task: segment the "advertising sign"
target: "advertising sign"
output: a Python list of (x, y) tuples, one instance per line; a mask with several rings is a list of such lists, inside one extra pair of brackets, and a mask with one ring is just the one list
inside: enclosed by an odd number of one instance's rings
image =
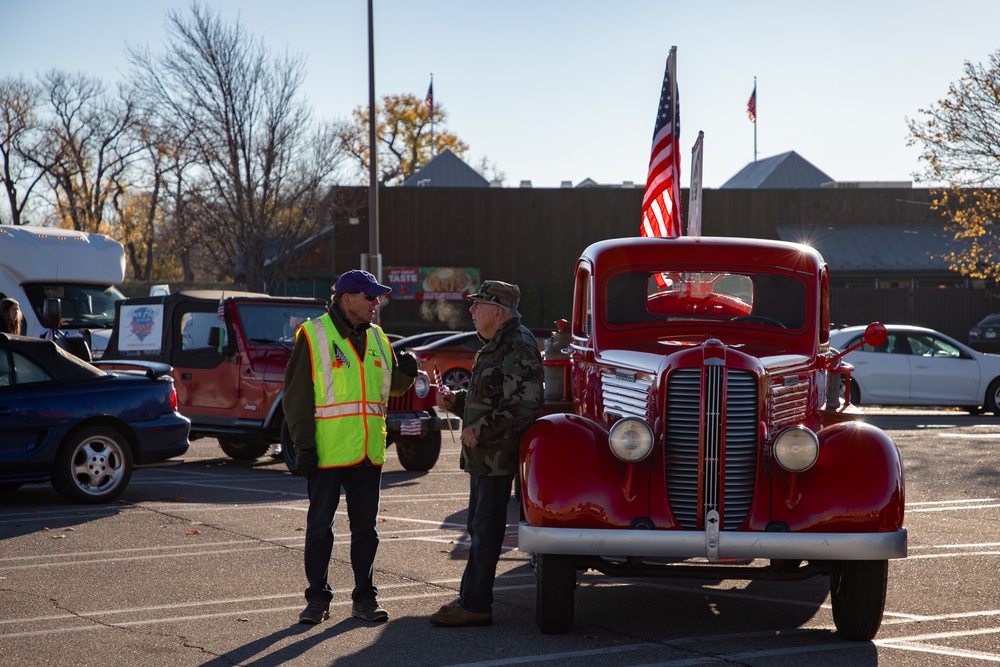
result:
[(393, 289), (391, 298), (396, 299), (421, 300), (464, 300), (468, 294), (477, 292), (480, 281), (480, 272), (478, 268), (464, 267), (386, 267), (386, 276), (388, 283)]

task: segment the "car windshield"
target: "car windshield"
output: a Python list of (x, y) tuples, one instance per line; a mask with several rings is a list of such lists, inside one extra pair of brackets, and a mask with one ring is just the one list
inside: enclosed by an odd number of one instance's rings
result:
[(280, 303), (270, 304), (248, 303), (237, 303), (237, 310), (247, 339), (259, 343), (292, 342), (295, 331), (302, 322), (322, 316), (326, 311), (325, 306), (318, 304), (300, 304)]
[(112, 328), (115, 317), (115, 303), (125, 299), (124, 295), (114, 286), (94, 284), (76, 284), (35, 283), (23, 285), (32, 309), (39, 320), (43, 321), (43, 312), (45, 299), (60, 299), (60, 328), (70, 329), (81, 328)]
[(672, 270), (659, 272), (641, 271), (621, 271), (610, 277), (606, 284), (606, 317), (610, 325), (624, 325), (668, 321), (740, 321), (767, 325), (792, 330), (799, 330), (805, 325), (807, 284), (796, 275), (756, 272), (717, 272)]

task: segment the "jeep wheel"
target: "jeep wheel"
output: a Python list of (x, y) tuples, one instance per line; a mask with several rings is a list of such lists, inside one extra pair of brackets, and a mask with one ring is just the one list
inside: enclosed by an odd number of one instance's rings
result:
[(834, 563), (830, 575), (830, 585), (833, 616), (837, 631), (847, 639), (854, 641), (869, 641), (876, 635), (882, 620), (887, 588), (888, 560), (878, 561), (841, 561)]
[(131, 477), (133, 466), (132, 452), (123, 436), (112, 428), (94, 425), (70, 436), (57, 453), (51, 478), (51, 484), (58, 493), (70, 501), (81, 503), (97, 503), (108, 502), (116, 498), (123, 492)]
[(269, 444), (265, 442), (253, 441), (244, 441), (219, 438), (218, 441), (221, 448), (225, 454), (234, 459), (239, 460), (254, 460), (264, 455), (269, 450)]
[(435, 465), (440, 453), (442, 442), (442, 436), (440, 431), (428, 432), (425, 436), (395, 436), (395, 445), (400, 463), (407, 471), (418, 472), (428, 471)]
[(535, 567), (536, 577), (536, 622), (541, 632), (547, 634), (564, 634), (571, 628), (574, 617), (574, 600), (576, 581), (576, 570), (573, 558), (565, 555), (537, 554)]

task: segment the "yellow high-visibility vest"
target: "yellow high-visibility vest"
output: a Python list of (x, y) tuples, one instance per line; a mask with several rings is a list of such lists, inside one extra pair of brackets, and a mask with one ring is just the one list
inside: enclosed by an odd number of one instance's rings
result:
[(316, 445), (319, 467), (342, 467), (356, 464), (367, 458), (377, 465), (384, 463), (386, 444), (386, 417), (392, 370), (391, 344), (379, 326), (373, 324), (368, 331), (365, 353), (361, 359), (348, 339), (340, 335), (328, 313), (319, 318), (304, 322), (299, 329), (307, 337), (312, 365), (316, 429)]

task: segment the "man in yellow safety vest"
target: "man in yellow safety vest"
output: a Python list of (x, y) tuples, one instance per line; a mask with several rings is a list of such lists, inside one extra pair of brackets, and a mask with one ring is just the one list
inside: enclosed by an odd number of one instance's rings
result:
[(328, 579), (334, 537), (333, 524), (343, 485), (351, 533), (351, 560), (354, 573), (352, 616), (371, 622), (385, 622), (389, 615), (379, 604), (373, 578), (375, 557), (379, 541), (376, 526), (380, 497), (381, 468), (386, 456), (386, 414), (389, 395), (403, 395), (419, 372), (416, 359), (408, 351), (395, 355), (383, 330), (372, 322), (381, 297), (392, 290), (366, 271), (354, 270), (342, 274), (335, 283), (333, 301), (326, 315), (302, 323), (296, 333), (293, 351), (285, 372), (284, 412), (295, 447), (297, 472), (307, 479), (309, 502), (304, 553), (307, 607), (299, 615), (299, 623), (316, 624), (328, 618), (333, 592)]

